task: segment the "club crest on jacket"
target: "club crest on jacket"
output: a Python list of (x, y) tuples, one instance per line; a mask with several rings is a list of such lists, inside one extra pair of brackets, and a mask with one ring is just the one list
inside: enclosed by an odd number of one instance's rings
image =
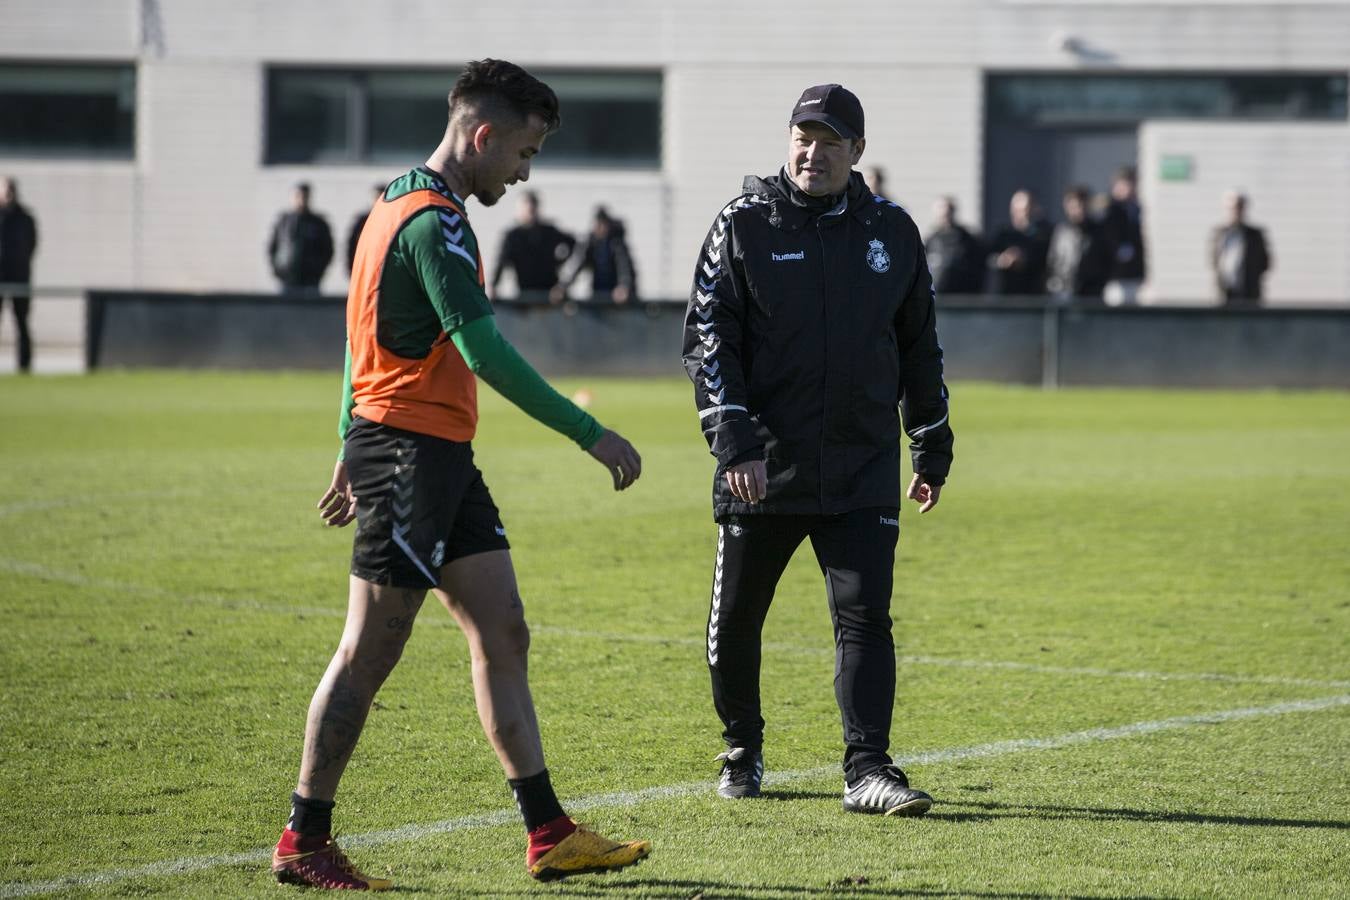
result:
[(869, 249), (866, 256), (869, 265), (876, 273), (885, 273), (890, 268), (891, 260), (881, 240), (874, 239), (869, 242)]

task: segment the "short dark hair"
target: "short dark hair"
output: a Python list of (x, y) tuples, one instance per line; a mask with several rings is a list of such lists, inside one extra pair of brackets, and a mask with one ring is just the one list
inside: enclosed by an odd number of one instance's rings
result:
[(1086, 207), (1090, 206), (1091, 198), (1091, 192), (1086, 186), (1080, 185), (1070, 186), (1064, 193), (1062, 198), (1067, 199), (1071, 197), (1076, 199)]
[(1137, 184), (1137, 171), (1135, 167), (1130, 165), (1122, 165), (1116, 171), (1114, 177), (1114, 181), (1126, 181), (1132, 184)]
[(549, 86), (528, 73), (524, 68), (507, 61), (488, 58), (467, 63), (448, 96), (449, 113), (452, 118), (461, 107), (472, 106), (489, 116), (508, 113), (522, 123), (532, 114), (537, 115), (545, 121), (549, 133), (557, 130), (561, 124), (557, 95)]

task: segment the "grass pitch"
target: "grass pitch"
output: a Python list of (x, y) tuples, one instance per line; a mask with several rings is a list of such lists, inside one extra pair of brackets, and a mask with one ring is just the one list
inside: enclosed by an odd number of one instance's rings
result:
[[(957, 464), (937, 510), (923, 517), (904, 507), (894, 610), (900, 669), (893, 751), (938, 804), (923, 820), (887, 820), (842, 813), (829, 622), (819, 575), (805, 547), (785, 576), (765, 632), (766, 799), (732, 804), (711, 795), (720, 744), (701, 647), (715, 538), (708, 507), (711, 470), (686, 382), (589, 380), (594, 412), (640, 447), (646, 468), (636, 488), (619, 496), (587, 456), (484, 391), (478, 461), (504, 514), (533, 630), (532, 681), (555, 785), (580, 818), (617, 837), (651, 837), (654, 855), (629, 872), (536, 886), (523, 872), (523, 833), (473, 710), (465, 645), (441, 608), (427, 604), (403, 661), (382, 693), (340, 793), (336, 821), (359, 865), (431, 897), (1339, 896), (1350, 892), (1350, 394), (1058, 391), (956, 385)], [(82, 378), (0, 379), (0, 895), (280, 897), (264, 863), (288, 810), (307, 702), (340, 634), (351, 532), (322, 529), (313, 507), (331, 472), (339, 384), (334, 376), (107, 373)]]

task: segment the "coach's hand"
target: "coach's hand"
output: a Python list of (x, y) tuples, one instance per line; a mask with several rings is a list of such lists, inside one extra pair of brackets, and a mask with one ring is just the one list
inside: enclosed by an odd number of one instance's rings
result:
[(318, 503), (317, 506), (326, 525), (334, 527), (344, 527), (355, 518), (355, 500), (346, 470), (344, 461), (340, 460), (336, 463), (331, 484)]
[(589, 454), (609, 470), (613, 478), (615, 491), (626, 490), (641, 474), (641, 459), (635, 448), (625, 439), (614, 431), (606, 430), (602, 437), (588, 450)]
[(746, 503), (755, 504), (766, 498), (767, 492), (767, 474), (766, 465), (763, 460), (750, 460), (734, 466), (726, 471), (727, 483), (733, 495)]
[(906, 497), (920, 503), (920, 513), (925, 513), (938, 504), (942, 485), (929, 483), (922, 474), (915, 473), (906, 492)]

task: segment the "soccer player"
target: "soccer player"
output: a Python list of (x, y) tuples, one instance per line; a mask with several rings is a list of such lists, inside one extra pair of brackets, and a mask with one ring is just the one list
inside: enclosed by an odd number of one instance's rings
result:
[(870, 191), (854, 167), (865, 146), (863, 109), (857, 97), (838, 84), (807, 88), (790, 115), (786, 166), (769, 178), (746, 177), (742, 193), (717, 215), (699, 258), (686, 320), (683, 358), (695, 392), (702, 429), (718, 464), (714, 478), (714, 513), (719, 529), (707, 645), (714, 703), (725, 729), (718, 795), (728, 798), (758, 797), (764, 769), (760, 686), (761, 630), (779, 578), (800, 542), (809, 539), (824, 577), (836, 644), (835, 691), (844, 729), (844, 809), (854, 812), (912, 816), (927, 812), (933, 799), (910, 785), (888, 753), (896, 673), (889, 611), (899, 526), (901, 413), (911, 442), (914, 476), (906, 494), (926, 512), (937, 504), (953, 450), (931, 284), (918, 229), (906, 211)]
[(433, 591), (466, 635), (471, 651), (472, 679), (480, 721), (506, 775), (528, 831), (526, 862), (529, 875), (542, 879), (629, 866), (650, 852), (649, 841), (613, 842), (576, 824), (566, 815), (551, 787), (527, 679), (528, 633), (503, 525), (472, 454), (477, 415), (475, 374), (536, 419), (567, 436), (610, 471), (616, 491), (629, 487), (640, 475), (641, 461), (633, 446), (550, 388), (498, 333), (484, 290), (483, 265), (462, 199), (471, 196), (490, 206), (514, 183), (528, 179), (532, 160), (560, 121), (554, 91), (512, 63), (488, 59), (468, 64), (449, 95), (449, 121), (440, 144), (427, 162), (391, 183), (372, 209), (356, 250), (347, 309), (348, 347), (341, 425), (345, 445), (319, 509), (331, 527), (357, 520), (346, 622), (339, 646), (311, 702), (291, 818), (275, 849), (271, 868), (279, 881), (324, 888), (384, 890), (391, 881), (365, 875), (350, 862), (330, 836), (334, 797), (376, 692), (397, 663), (428, 589)]

